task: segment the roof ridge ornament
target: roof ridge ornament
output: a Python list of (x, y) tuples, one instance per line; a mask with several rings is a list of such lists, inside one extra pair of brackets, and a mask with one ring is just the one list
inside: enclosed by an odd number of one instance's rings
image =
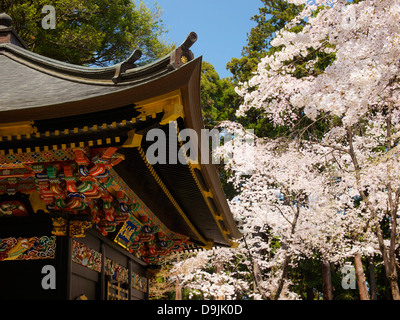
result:
[(197, 40), (198, 38), (196, 33), (191, 31), (183, 43), (176, 49), (171, 53), (170, 64), (169, 66), (171, 69), (175, 69), (180, 67), (186, 63), (194, 59), (194, 55), (190, 48)]
[(0, 44), (3, 43), (10, 43), (16, 45), (25, 49), (29, 49), (26, 43), (21, 39), (14, 29), (12, 25), (13, 25), (13, 21), (11, 17), (7, 14), (5, 13), (0, 13)]
[(12, 25), (12, 18), (8, 15), (5, 13), (0, 13), (0, 29), (6, 28), (10, 28)]
[(135, 49), (129, 58), (120, 63), (116, 66), (116, 69), (114, 77), (113, 76), (112, 81), (116, 84), (118, 83), (121, 77), (122, 76), (120, 75), (128, 70), (136, 67), (135, 62), (140, 59), (142, 55), (142, 51), (138, 49)]

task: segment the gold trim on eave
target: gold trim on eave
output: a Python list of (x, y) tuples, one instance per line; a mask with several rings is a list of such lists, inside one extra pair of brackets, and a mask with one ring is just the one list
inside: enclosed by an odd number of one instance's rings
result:
[[(33, 149), (36, 152), (47, 151), (52, 150), (56, 151), (57, 150), (64, 150), (68, 148), (82, 148), (86, 146), (90, 147), (99, 146), (103, 146), (114, 143), (110, 137), (105, 139), (101, 139), (84, 141), (74, 142), (67, 144), (50, 145), (40, 146), (33, 146), (25, 148), (4, 149), (0, 149), (0, 155), (4, 156), (8, 154), (15, 154), (30, 153)], [(117, 144), (121, 141), (121, 137), (112, 137)]]
[(156, 117), (154, 116), (159, 113), (164, 112), (164, 116), (161, 120), (160, 125), (167, 125), (170, 121), (174, 121), (181, 117), (184, 118), (184, 110), (182, 101), (181, 90), (175, 90), (168, 93), (160, 96), (138, 102), (135, 108), (141, 113), (137, 118), (145, 118), (148, 116)]
[(192, 223), (190, 220), (176, 201), (170, 192), (161, 179), (158, 175), (153, 167), (147, 160), (146, 154), (141, 146), (138, 146), (137, 148), (139, 152), (139, 153), (151, 174), (162, 190), (176, 209), (181, 216), (189, 227), (201, 242), (202, 242), (207, 246), (211, 244), (212, 242), (205, 239), (196, 228)]
[(19, 122), (9, 123), (4, 123), (0, 124), (0, 136), (18, 136), (31, 134), (37, 132), (37, 128), (33, 126), (34, 122), (35, 121), (23, 121)]
[(141, 143), (143, 136), (135, 133), (135, 130), (132, 130), (127, 133), (128, 137), (122, 147), (127, 148), (137, 148), (141, 146)]
[[(218, 215), (211, 206), (208, 200), (214, 198), (213, 194), (211, 190), (204, 190), (201, 185), (194, 171), (194, 167), (201, 171), (201, 166), (197, 160), (193, 161), (186, 156), (185, 146), (184, 146), (183, 142), (179, 140), (180, 147), (185, 151), (183, 153), (192, 176), (196, 183), (201, 194), (215, 221), (219, 230), (220, 230), (221, 234), (228, 243), (233, 244), (229, 237), (231, 235), (229, 230), (223, 230), (219, 221), (225, 224), (222, 215)], [(176, 128), (178, 137), (179, 135), (179, 130), (180, 129)]]
[(164, 108), (164, 115), (160, 122), (160, 125), (166, 125), (170, 122), (175, 121), (179, 118), (181, 117), (183, 120), (184, 116), (184, 109), (182, 105), (180, 104), (175, 104), (177, 103), (173, 104), (167, 105)]

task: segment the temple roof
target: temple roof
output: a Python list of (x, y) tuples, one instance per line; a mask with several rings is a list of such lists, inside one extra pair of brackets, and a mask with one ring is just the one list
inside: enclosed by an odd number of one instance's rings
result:
[(183, 44), (166, 56), (148, 65), (137, 67), (134, 62), (140, 57), (140, 50), (135, 50), (128, 59), (117, 65), (101, 68), (78, 66), (58, 61), (33, 53), (25, 48), (22, 41), (17, 41), (12, 27), (0, 27), (0, 155), (26, 152), (35, 148), (41, 150), (63, 148), (72, 148), (76, 145), (88, 147), (118, 147), (125, 160), (115, 167), (116, 171), (168, 228), (189, 238), (200, 245), (207, 246), (211, 243), (224, 246), (231, 246), (234, 239), (241, 237), (228, 205), (219, 180), (218, 172), (213, 164), (194, 163), (160, 164), (150, 165), (143, 156), (151, 145), (144, 138), (149, 129), (160, 128), (167, 132), (169, 119), (177, 122), (177, 132), (186, 128), (194, 129), (199, 135), (204, 127), (200, 103), (201, 57), (195, 58), (189, 49), (198, 36), (191, 32)]
[[(126, 97), (128, 93), (130, 102), (134, 93), (138, 100), (142, 100), (158, 94), (168, 92), (168, 88), (159, 88), (158, 81), (155, 88), (152, 81), (170, 78), (176, 69), (171, 61), (172, 53), (161, 59), (145, 66), (138, 67), (132, 66), (129, 59), (119, 64), (113, 66), (100, 68), (87, 67), (68, 64), (36, 54), (11, 43), (0, 43), (0, 65), (2, 72), (0, 79), (0, 86), (2, 90), (0, 109), (8, 119), (1, 117), (0, 122), (10, 122), (17, 118), (21, 121), (25, 118), (32, 120), (50, 118), (61, 115), (73, 115), (123, 106), (128, 102)], [(180, 71), (171, 78), (175, 81), (183, 75)], [(149, 82), (152, 82), (152, 89), (143, 93), (144, 88), (149, 89)], [(22, 109), (28, 112), (25, 117), (19, 113)], [(57, 110), (47, 108), (47, 106), (58, 106)], [(85, 99), (85, 106), (76, 103)], [(197, 37), (193, 32), (188, 39)], [(135, 88), (140, 88), (140, 92), (133, 90)], [(125, 99), (114, 99), (125, 96)], [(97, 107), (90, 107), (93, 103)]]

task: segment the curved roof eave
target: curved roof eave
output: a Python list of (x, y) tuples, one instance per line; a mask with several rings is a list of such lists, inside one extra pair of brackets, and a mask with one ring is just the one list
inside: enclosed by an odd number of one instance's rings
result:
[[(137, 72), (127, 72), (122, 75), (122, 81), (124, 85), (114, 84), (106, 86), (93, 84), (81, 83), (56, 77), (45, 72), (24, 64), (19, 73), (23, 75), (15, 75), (17, 71), (14, 66), (7, 71), (13, 75), (0, 77), (0, 85), (3, 89), (0, 102), (0, 123), (5, 123), (21, 121), (40, 120), (77, 115), (99, 111), (109, 110), (127, 105), (175, 90), (187, 84), (196, 65), (201, 63), (201, 56), (176, 69), (165, 69), (165, 59), (154, 63), (151, 67), (143, 67)], [(25, 82), (19, 79), (25, 75)], [(21, 62), (15, 65), (19, 68)], [(32, 77), (38, 77), (37, 81)], [(10, 82), (11, 77), (15, 79)], [(44, 84), (43, 78), (47, 81)]]
[(130, 68), (121, 74), (121, 82), (115, 83), (112, 79), (115, 75), (118, 67), (123, 63), (105, 67), (92, 67), (75, 65), (59, 61), (51, 58), (45, 57), (10, 43), (0, 44), (0, 52), (10, 58), (30, 68), (64, 80), (88, 84), (110, 86), (123, 86), (130, 85), (134, 82), (136, 78), (140, 77), (146, 74), (153, 74), (159, 72), (166, 72), (172, 69), (169, 65), (171, 53), (153, 62), (143, 66), (135, 67)]

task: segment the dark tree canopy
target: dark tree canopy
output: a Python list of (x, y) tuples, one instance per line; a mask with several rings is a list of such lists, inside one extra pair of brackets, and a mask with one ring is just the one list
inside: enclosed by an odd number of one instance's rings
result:
[[(39, 54), (69, 63), (81, 65), (94, 65), (103, 66), (119, 62), (127, 58), (134, 49), (139, 49), (144, 53), (139, 63), (143, 64), (161, 57), (173, 48), (167, 44), (161, 39), (165, 29), (160, 18), (160, 8), (149, 9), (144, 3), (131, 0), (55, 0), (50, 2), (43, 0), (1, 0), (0, 5), (0, 12), (5, 12), (13, 18), (13, 26), (21, 37), (28, 45), (31, 50)], [(42, 21), (48, 13), (42, 13), (43, 6), (51, 4), (55, 8), (56, 18), (56, 29), (43, 29)]]

